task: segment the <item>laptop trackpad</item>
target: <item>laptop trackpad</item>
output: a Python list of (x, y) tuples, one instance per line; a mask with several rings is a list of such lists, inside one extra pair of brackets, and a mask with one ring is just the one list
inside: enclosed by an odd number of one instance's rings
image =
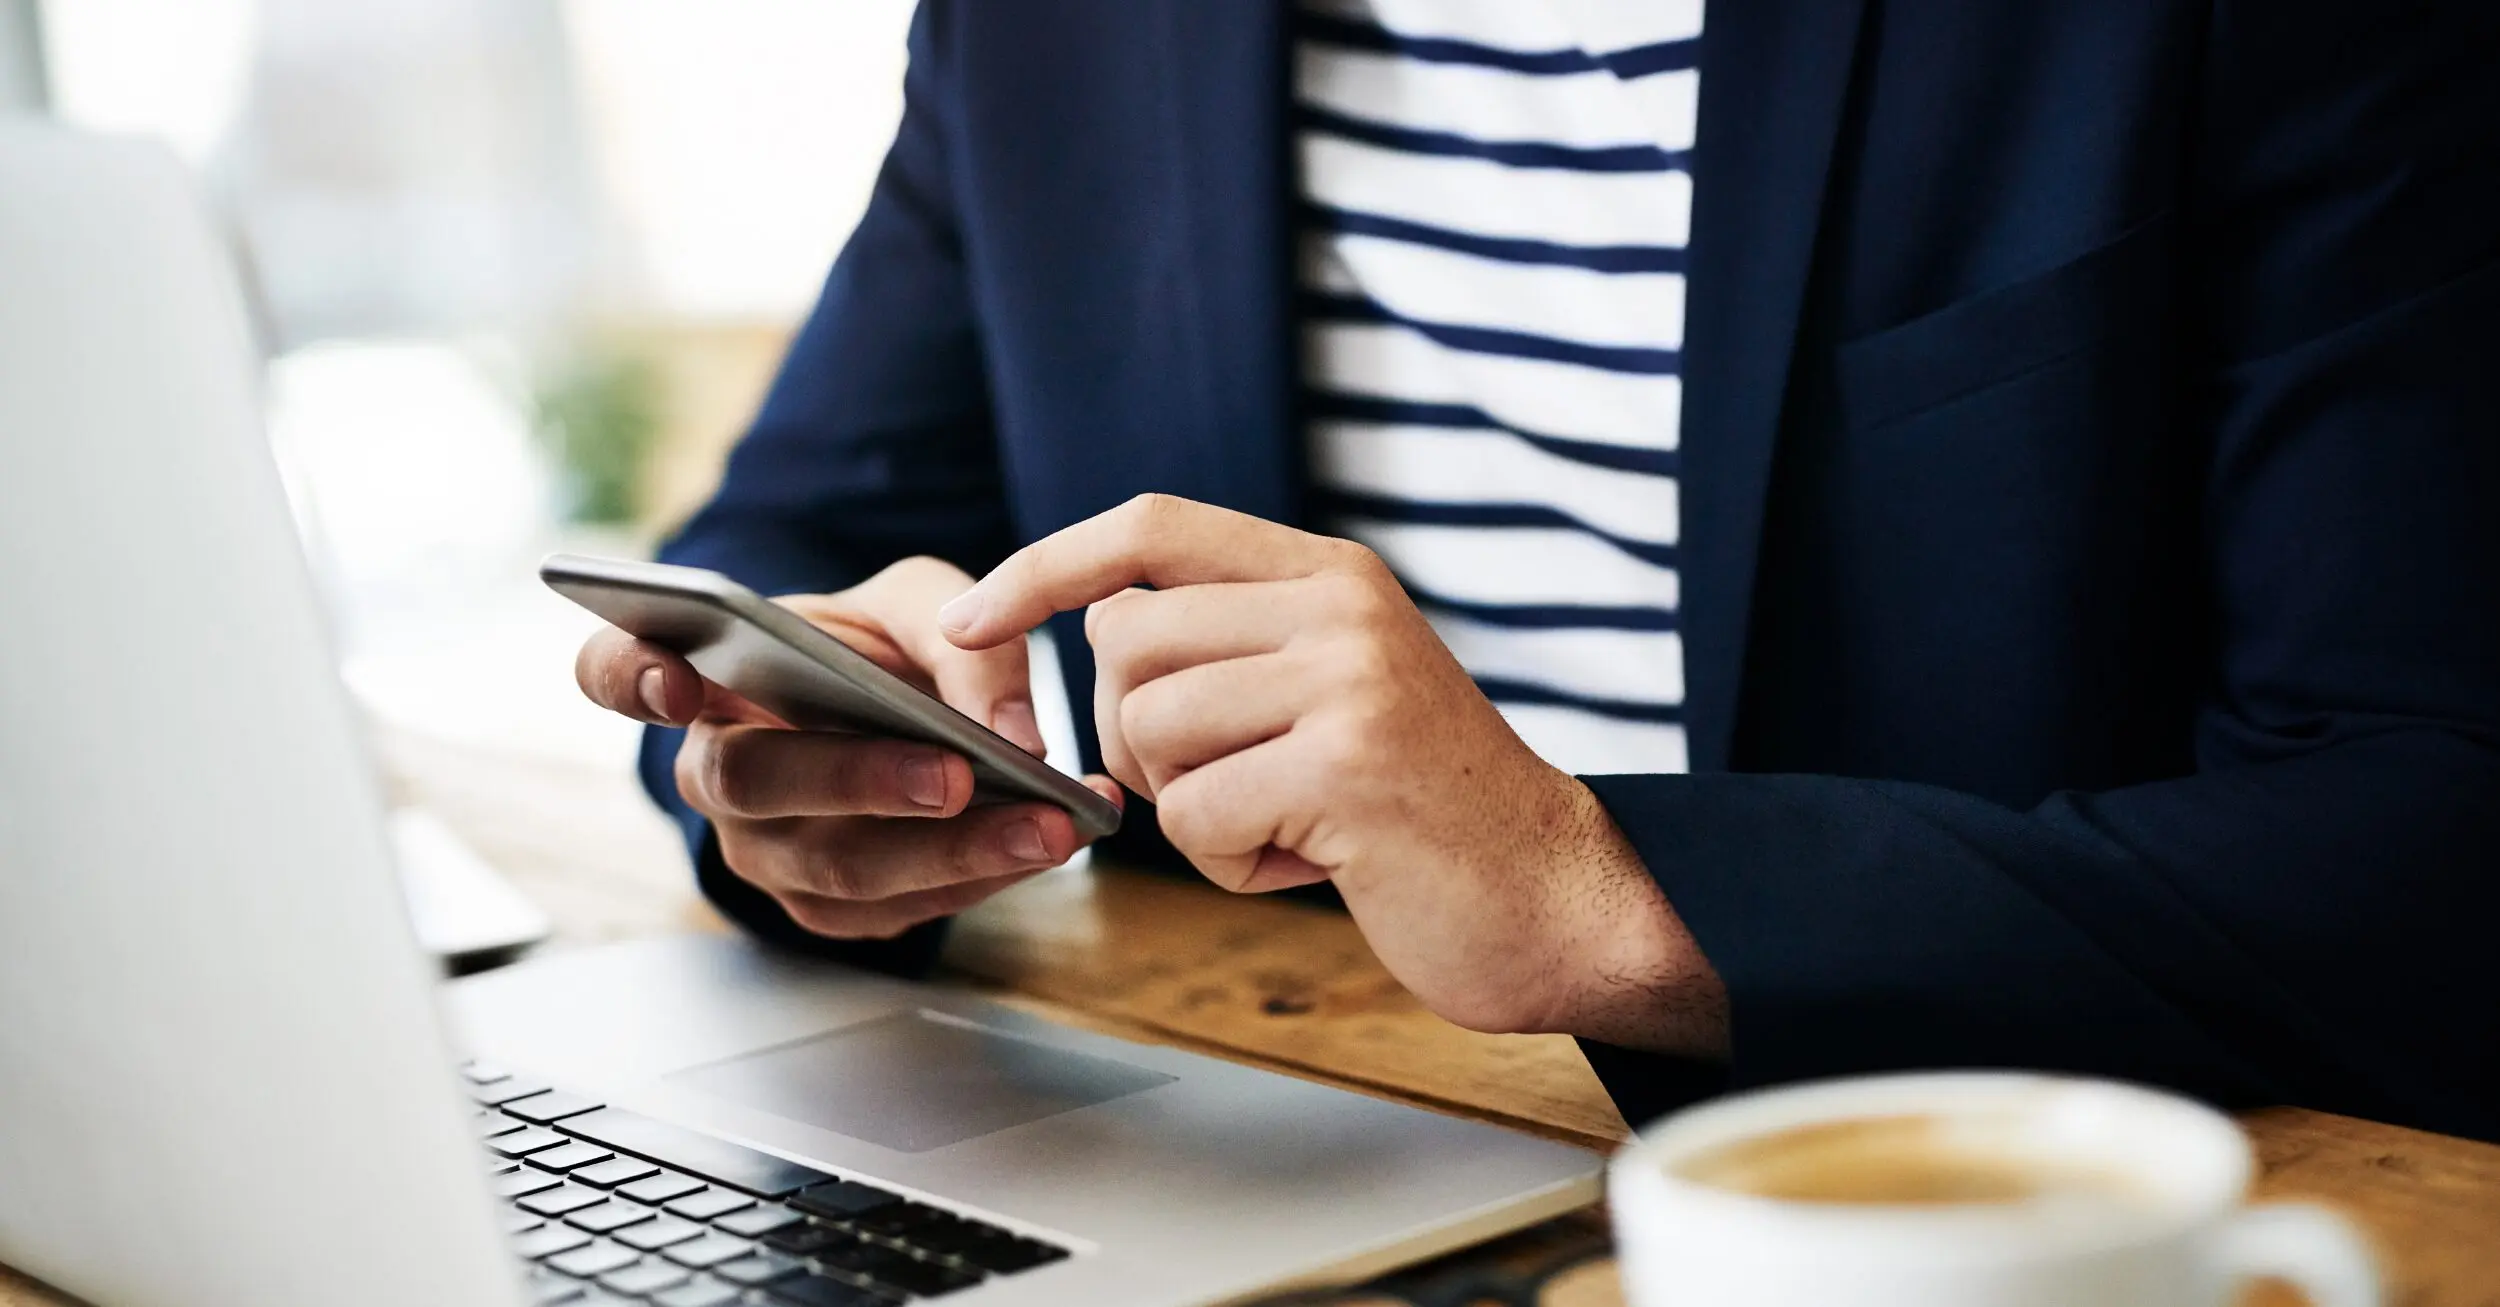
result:
[(728, 1101), (896, 1151), (923, 1152), (1155, 1087), (1176, 1078), (1127, 1063), (1008, 1036), (949, 1016), (924, 1010), (900, 1013), (735, 1058), (669, 1074), (666, 1080)]

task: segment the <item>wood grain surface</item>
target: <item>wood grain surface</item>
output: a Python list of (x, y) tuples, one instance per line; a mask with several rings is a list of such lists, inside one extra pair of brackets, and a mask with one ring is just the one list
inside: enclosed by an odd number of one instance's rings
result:
[[(1390, 980), (1343, 915), (1282, 900), (1228, 896), (1207, 886), (1112, 870), (1037, 877), (963, 917), (947, 954), (949, 966), (1009, 990), (1168, 1037), (1175, 1042), (1370, 1092), (1600, 1148), (1612, 1148), (1628, 1131), (1568, 1038), (1477, 1036), (1434, 1018)], [(2394, 1307), (2500, 1307), (2500, 1147), (2297, 1108), (2274, 1108), (2242, 1117), (2261, 1160), (2258, 1199), (2324, 1202), (2358, 1221), (2377, 1243)], [(1555, 1307), (1591, 1307), (1620, 1300), (1611, 1282), (1592, 1277), (1556, 1288)], [(2273, 1288), (2251, 1296), (2252, 1304), (2291, 1304), (2297, 1297)]]
[[(1611, 1149), (1628, 1131), (1568, 1038), (1479, 1036), (1434, 1018), (1389, 978), (1345, 916), (1280, 900), (1234, 896), (1193, 883), (1102, 869), (1053, 872), (1017, 887), (959, 920), (945, 960), (955, 979), (1039, 1015), (1129, 1038), (1183, 1047), (1599, 1149)], [(381, 750), (401, 795), (434, 809), (558, 920), (558, 949), (671, 930), (721, 928), (693, 893), (670, 829), (647, 810), (621, 772), (495, 754), (386, 730)], [(2276, 1108), (2243, 1117), (2263, 1165), (2258, 1197), (2324, 1202), (2356, 1219), (2378, 1244), (2394, 1307), (2500, 1307), (2500, 1147), (2299, 1109)], [(1444, 1260), (1425, 1275), (1531, 1262), (1602, 1232), (1602, 1214), (1591, 1210)], [(1555, 1282), (1545, 1307), (1616, 1307), (1622, 1300), (1610, 1266), (1599, 1264)], [(0, 1266), (0, 1307), (57, 1307), (68, 1301)], [(2249, 1300), (2270, 1307), (2298, 1300), (2271, 1288)]]

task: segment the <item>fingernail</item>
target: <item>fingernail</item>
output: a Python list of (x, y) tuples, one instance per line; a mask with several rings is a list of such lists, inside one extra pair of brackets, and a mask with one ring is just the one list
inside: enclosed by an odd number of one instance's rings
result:
[(950, 600), (939, 609), (937, 619), (942, 630), (951, 634), (962, 634), (971, 630), (980, 620), (986, 606), (986, 600), (977, 586)]
[(919, 806), (932, 809), (943, 808), (947, 798), (947, 779), (944, 756), (933, 751), (916, 752), (904, 760), (900, 767), (902, 786), (906, 797)]
[(638, 694), (652, 715), (663, 722), (669, 719), (665, 672), (660, 666), (653, 666), (645, 669), (638, 679)]
[(1017, 698), (1000, 702), (993, 711), (991, 725), (993, 730), (1036, 756), (1044, 755), (1046, 746), (1039, 730), (1034, 705), (1028, 700)]
[(1038, 822), (1029, 818), (1012, 823), (1003, 833), (1003, 845), (1008, 854), (1019, 862), (1036, 863), (1048, 860), (1050, 856)]

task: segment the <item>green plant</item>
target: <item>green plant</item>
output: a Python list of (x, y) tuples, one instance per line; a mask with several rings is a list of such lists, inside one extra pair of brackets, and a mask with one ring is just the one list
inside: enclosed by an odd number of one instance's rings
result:
[(536, 430), (555, 455), (563, 475), (564, 515), (571, 522), (605, 525), (628, 524), (636, 520), (643, 505), (643, 472), (659, 428), (659, 388), (657, 374), (648, 361), (628, 354), (585, 354), (556, 369), (538, 389), (534, 404)]

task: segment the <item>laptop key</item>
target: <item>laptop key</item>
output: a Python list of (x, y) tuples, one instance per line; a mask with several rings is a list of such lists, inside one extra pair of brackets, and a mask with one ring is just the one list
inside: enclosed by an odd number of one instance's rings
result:
[(497, 1197), (515, 1199), (557, 1188), (564, 1182), (558, 1177), (541, 1172), (529, 1171), (520, 1171), (498, 1179), (494, 1187)]
[(491, 1063), (480, 1060), (474, 1060), (462, 1065), (459, 1073), (472, 1084), (484, 1084), (509, 1078), (512, 1073), (506, 1069)]
[(653, 1299), (654, 1307), (726, 1307), (739, 1301), (742, 1292), (738, 1288), (715, 1281), (704, 1280), (663, 1292)]
[(800, 1222), (804, 1219), (800, 1214), (785, 1207), (773, 1206), (738, 1212), (717, 1219), (713, 1223), (716, 1229), (743, 1237), (755, 1238)]
[(624, 1185), (618, 1192), (639, 1202), (658, 1204), (701, 1191), (706, 1187), (702, 1182), (680, 1174), (663, 1170), (651, 1178)]
[(641, 1258), (635, 1251), (610, 1242), (598, 1242), (544, 1259), (543, 1264), (565, 1274), (589, 1279), (633, 1264)]
[(476, 1134), (481, 1140), (509, 1134), (523, 1129), (527, 1123), (495, 1111), (479, 1113), (475, 1123)]
[(985, 1242), (958, 1250), (953, 1254), (960, 1260), (995, 1274), (1011, 1274), (1067, 1258), (1069, 1254), (1064, 1248), (1019, 1236), (1010, 1236), (1002, 1240)]
[(569, 1142), (565, 1136), (540, 1127), (530, 1127), (522, 1130), (485, 1140), (483, 1145), (491, 1152), (508, 1157), (517, 1157), (562, 1146)]
[(599, 1276), (599, 1283), (609, 1290), (631, 1297), (646, 1297), (685, 1283), (691, 1277), (688, 1271), (661, 1260), (645, 1259), (634, 1264)]
[(546, 1092), (552, 1087), (540, 1081), (511, 1077), (487, 1084), (470, 1086), (470, 1097), (482, 1106), (498, 1106), (519, 1099)]
[(803, 1223), (764, 1234), (760, 1241), (767, 1247), (790, 1256), (803, 1257), (821, 1256), (831, 1250), (850, 1246), (859, 1242), (855, 1235), (815, 1223)]
[(559, 1217), (581, 1209), (608, 1201), (607, 1195), (599, 1191), (566, 1184), (554, 1189), (521, 1197), (516, 1201), (519, 1207), (547, 1217)]
[(758, 1252), (711, 1268), (712, 1273), (723, 1280), (750, 1287), (758, 1287), (805, 1273), (804, 1265), (794, 1259), (766, 1251)]
[(500, 1227), (505, 1236), (515, 1236), (539, 1228), (545, 1224), (544, 1220), (532, 1214), (507, 1207), (498, 1214)]
[(652, 1251), (704, 1237), (709, 1233), (701, 1226), (673, 1216), (660, 1216), (653, 1220), (620, 1230), (615, 1237), (621, 1242), (645, 1251)]
[(655, 1213), (648, 1208), (632, 1203), (612, 1200), (571, 1213), (563, 1218), (567, 1224), (596, 1233), (609, 1233), (624, 1227), (653, 1219)]
[(707, 1221), (753, 1206), (753, 1200), (741, 1193), (720, 1189), (710, 1189), (666, 1204), (667, 1210), (692, 1220)]
[(969, 1287), (987, 1278), (983, 1273), (928, 1262), (905, 1259), (890, 1264), (871, 1276), (877, 1284), (913, 1297), (935, 1297)]
[(703, 1269), (751, 1254), (756, 1246), (749, 1241), (719, 1234), (708, 1234), (701, 1239), (671, 1246), (661, 1250), (661, 1255), (673, 1262), (695, 1269)]
[(817, 1250), (808, 1256), (825, 1266), (862, 1276), (876, 1276), (888, 1267), (898, 1262), (909, 1260), (908, 1254), (891, 1246), (860, 1240), (854, 1236), (847, 1244), (838, 1244)]
[(800, 1164), (619, 1109), (607, 1108), (558, 1121), (557, 1127), (567, 1133), (620, 1152), (637, 1155), (714, 1183), (762, 1197), (781, 1198), (811, 1185), (832, 1181), (834, 1177)]
[(916, 1248), (935, 1254), (953, 1256), (965, 1249), (985, 1243), (1013, 1239), (1015, 1235), (1004, 1229), (972, 1218), (959, 1218), (941, 1225), (934, 1224), (913, 1230), (903, 1237)]
[(604, 1104), (576, 1094), (553, 1090), (503, 1102), (501, 1111), (528, 1122), (541, 1125), (601, 1108)]
[(592, 1242), (591, 1235), (560, 1225), (548, 1225), (514, 1238), (510, 1245), (518, 1255), (526, 1259), (535, 1259), (554, 1255), (585, 1246)]
[(594, 1145), (572, 1142), (553, 1148), (528, 1154), (524, 1160), (531, 1166), (548, 1171), (563, 1172), (609, 1160), (615, 1155)]
[(612, 1188), (657, 1175), (659, 1168), (638, 1159), (616, 1157), (604, 1162), (572, 1170), (569, 1174), (569, 1179), (600, 1188)]
[(960, 1224), (952, 1214), (927, 1205), (904, 1201), (864, 1213), (851, 1219), (852, 1226), (863, 1232), (908, 1242), (926, 1232), (952, 1230)]
[(888, 1191), (854, 1181), (832, 1181), (808, 1186), (790, 1200), (794, 1206), (809, 1213), (837, 1219), (848, 1219), (904, 1201), (899, 1196)]
[(893, 1300), (883, 1295), (823, 1276), (811, 1274), (800, 1278), (787, 1280), (770, 1285), (767, 1290), (770, 1301), (778, 1307), (784, 1303), (792, 1307), (890, 1307)]

